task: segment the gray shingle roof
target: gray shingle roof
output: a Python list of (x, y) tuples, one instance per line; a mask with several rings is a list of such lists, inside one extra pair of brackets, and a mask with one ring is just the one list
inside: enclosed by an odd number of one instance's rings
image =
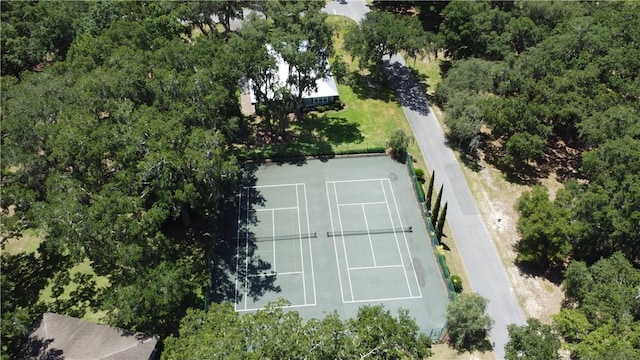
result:
[(136, 333), (104, 325), (94, 323), (80, 319), (52, 313), (45, 313), (39, 327), (30, 335), (28, 343), (24, 350), (24, 358), (36, 360), (51, 360), (55, 359), (76, 360), (86, 360), (90, 359), (111, 360), (150, 359), (154, 354), (158, 339), (141, 333)]

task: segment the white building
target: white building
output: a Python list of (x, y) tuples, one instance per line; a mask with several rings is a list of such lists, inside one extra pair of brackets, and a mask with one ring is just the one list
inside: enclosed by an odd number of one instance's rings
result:
[[(329, 75), (325, 78), (316, 80), (316, 88), (303, 93), (301, 107), (308, 108), (333, 103), (339, 99), (339, 95), (335, 81), (332, 75)], [(286, 84), (290, 74), (290, 67), (288, 63), (284, 61), (281, 55), (275, 51), (268, 45), (266, 45), (268, 51), (274, 58), (276, 62), (277, 71), (274, 75), (274, 82), (278, 88), (283, 88), (288, 87), (293, 95), (299, 92), (295, 85)], [(251, 104), (255, 106), (257, 103), (257, 99), (253, 90), (253, 82), (249, 79)], [(275, 97), (273, 90), (269, 89), (266, 93), (269, 99), (274, 99)], [(328, 61), (325, 66), (329, 69)], [(264, 93), (265, 89), (263, 86), (262, 90)]]

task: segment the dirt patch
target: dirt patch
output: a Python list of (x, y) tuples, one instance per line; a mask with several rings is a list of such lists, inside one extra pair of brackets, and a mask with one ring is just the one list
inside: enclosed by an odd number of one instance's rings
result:
[[(481, 159), (479, 163), (479, 171), (474, 171), (465, 166), (463, 168), (483, 218), (498, 250), (510, 280), (526, 317), (534, 317), (547, 324), (551, 323), (553, 315), (559, 312), (563, 295), (560, 286), (544, 277), (525, 273), (514, 263), (516, 256), (514, 246), (519, 239), (519, 235), (516, 228), (518, 215), (514, 207), (521, 194), (530, 188), (526, 186), (510, 183), (500, 171), (492, 167)], [(555, 180), (555, 176), (550, 176), (539, 181), (549, 188), (553, 194), (562, 185)]]

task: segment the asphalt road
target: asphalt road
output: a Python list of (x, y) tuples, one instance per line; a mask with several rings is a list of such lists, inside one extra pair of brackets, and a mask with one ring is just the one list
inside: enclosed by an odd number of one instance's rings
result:
[(494, 243), (478, 210), (465, 178), (451, 148), (447, 145), (443, 131), (429, 106), (422, 89), (415, 78), (404, 65), (404, 59), (395, 55), (386, 65), (390, 80), (396, 91), (406, 117), (411, 125), (416, 140), (430, 170), (435, 171), (435, 189), (439, 189), (443, 183), (443, 201), (448, 203), (447, 219), (451, 227), (473, 291), (488, 299), (488, 314), (494, 319), (495, 323), (490, 335), (497, 359), (504, 359), (504, 346), (508, 340), (507, 325), (515, 323), (521, 325), (525, 323), (525, 319)]
[[(490, 336), (497, 359), (504, 359), (504, 346), (508, 340), (507, 324), (525, 324), (525, 319), (494, 243), (478, 210), (465, 178), (451, 148), (447, 146), (444, 134), (428, 103), (423, 90), (415, 78), (407, 69), (401, 56), (394, 56), (387, 63), (387, 71), (392, 85), (395, 89), (406, 117), (411, 125), (416, 140), (430, 170), (435, 171), (435, 189), (439, 189), (443, 183), (443, 201), (448, 203), (447, 218), (449, 222), (473, 290), (489, 300), (487, 312), (495, 322)], [(364, 1), (346, 1), (345, 5), (335, 1), (328, 4), (325, 8), (326, 13), (348, 16), (358, 21), (363, 18), (368, 9)]]
[(363, 19), (365, 14), (370, 11), (364, 0), (334, 0), (326, 5), (324, 8), (324, 11), (329, 14), (346, 16), (358, 22)]

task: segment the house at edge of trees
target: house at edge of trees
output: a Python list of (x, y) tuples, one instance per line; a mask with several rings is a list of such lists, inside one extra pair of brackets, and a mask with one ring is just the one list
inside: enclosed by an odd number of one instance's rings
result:
[(91, 359), (110, 360), (128, 360), (133, 359), (154, 360), (160, 357), (156, 347), (159, 339), (140, 333), (134, 332), (94, 323), (80, 319), (53, 313), (45, 313), (42, 317), (40, 324), (30, 335), (23, 349), (21, 358), (31, 360), (54, 359), (77, 360)]
[[(312, 108), (321, 105), (331, 104), (339, 100), (339, 95), (334, 77), (329, 73), (328, 77), (316, 79), (316, 87), (315, 91), (307, 91), (303, 93), (301, 106), (304, 108)], [(277, 72), (275, 78), (279, 89), (287, 86), (287, 80), (290, 75), (290, 66), (282, 57), (279, 53), (275, 51), (267, 44), (266, 46), (269, 52), (275, 59), (277, 67)], [(251, 104), (255, 107), (257, 103), (257, 99), (252, 87), (252, 80), (249, 80), (250, 84), (250, 96)], [(289, 85), (292, 93), (295, 94), (298, 90), (295, 85)], [(267, 97), (273, 99), (275, 96), (271, 90), (268, 90)], [(328, 61), (325, 64), (328, 71), (329, 68)]]

